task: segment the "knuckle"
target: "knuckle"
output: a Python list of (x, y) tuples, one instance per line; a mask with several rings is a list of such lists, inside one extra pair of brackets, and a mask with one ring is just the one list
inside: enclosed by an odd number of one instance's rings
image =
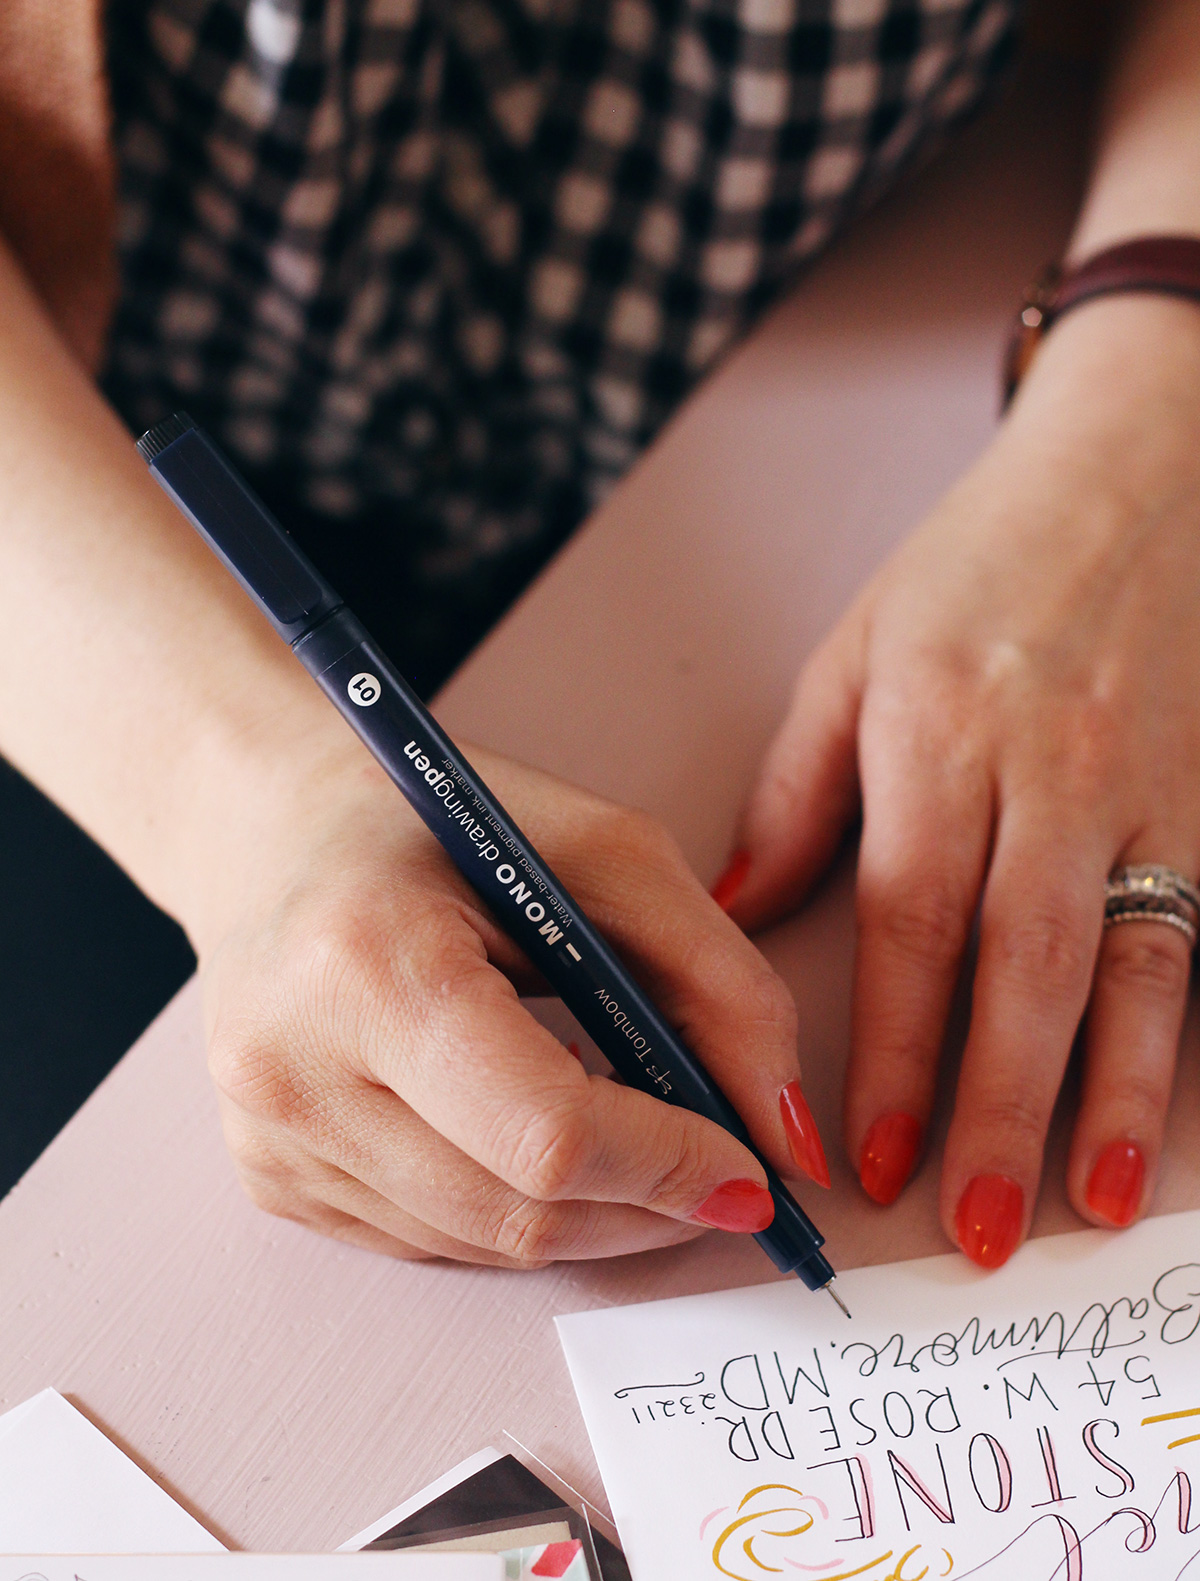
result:
[(790, 1048), (798, 1037), (799, 1021), (797, 1007), (792, 993), (774, 970), (761, 957), (746, 974), (737, 991), (736, 999), (740, 1020), (747, 1026), (761, 1025), (782, 1038)]
[(1134, 924), (1111, 929), (1102, 969), (1106, 978), (1114, 985), (1150, 997), (1174, 1000), (1182, 998), (1186, 991), (1190, 975), (1190, 956), (1182, 936), (1176, 939), (1174, 930), (1158, 925)]
[(968, 907), (960, 888), (949, 880), (926, 876), (921, 879), (863, 884), (858, 903), (860, 924), (903, 958), (944, 962), (954, 960), (963, 948), (968, 927)]
[(657, 1154), (667, 1163), (644, 1198), (643, 1205), (650, 1210), (672, 1214), (695, 1205), (698, 1193), (710, 1172), (706, 1169), (700, 1140), (690, 1128), (673, 1128), (674, 1136), (662, 1138)]
[(688, 981), (701, 991), (691, 1008), (691, 1015), (710, 1017), (713, 1004), (736, 1012), (736, 1024), (741, 1031), (761, 1027), (772, 1038), (794, 1043), (799, 1020), (792, 991), (757, 948), (744, 939), (733, 950), (723, 928), (694, 939), (683, 958)]
[(410, 1018), (417, 1014), (441, 1025), (452, 1024), (461, 1005), (478, 1003), (481, 994), (494, 992), (495, 980), (487, 965), (486, 950), (465, 945), (461, 936), (447, 933), (422, 940), (423, 956), (419, 963), (421, 980), (412, 982), (405, 1002)]
[(338, 907), (323, 915), (308, 931), (299, 965), (305, 1005), (322, 1006), (324, 1014), (350, 1015), (355, 1021), (367, 1003), (377, 998), (394, 979), (398, 955), (394, 948), (394, 934), (367, 908)]
[(1002, 1148), (1015, 1142), (1019, 1150), (1040, 1153), (1043, 1146), (1049, 1117), (1033, 1095), (1014, 1091), (987, 1095), (976, 1106), (973, 1119), (981, 1135), (986, 1136), (993, 1145)]
[(293, 1196), (279, 1183), (273, 1182), (256, 1173), (239, 1170), (238, 1177), (243, 1190), (254, 1206), (271, 1215), (295, 1222), (306, 1223), (307, 1218)]
[(478, 971), (483, 952), (472, 930), (464, 928), (456, 908), (435, 899), (409, 900), (400, 909), (385, 895), (368, 896), (324, 908), (320, 916), (309, 919), (295, 953), (286, 1000), (288, 1021), (315, 1040), (333, 1025), (345, 1039), (364, 1039), (401, 1009), (409, 1010), (426, 998), (448, 997), (465, 984), (470, 971)]
[(323, 987), (335, 989), (340, 986), (351, 962), (362, 959), (371, 947), (372, 931), (366, 925), (365, 919), (346, 908), (339, 907), (326, 912), (312, 924), (306, 939), (306, 963), (309, 974)]
[(1128, 743), (1128, 715), (1115, 699), (1084, 694), (1069, 708), (1059, 730), (1054, 732), (1059, 744), (1054, 755), (1055, 778), (1082, 805), (1093, 806), (1111, 790), (1115, 770), (1123, 755)]
[(271, 1041), (255, 1029), (227, 1029), (218, 1025), (209, 1040), (208, 1069), (219, 1094), (254, 1114), (259, 1108), (258, 1098), (261, 1091), (270, 1084), (270, 1075), (275, 1063)]
[(1061, 909), (1033, 908), (1015, 919), (1009, 919), (997, 929), (994, 942), (1001, 961), (1014, 976), (1043, 987), (1072, 986), (1090, 976), (1093, 963), (1093, 950), (1088, 944), (1089, 925), (1068, 902), (1064, 902)]
[(585, 1099), (571, 1098), (525, 1124), (512, 1151), (512, 1168), (507, 1174), (511, 1184), (530, 1198), (542, 1202), (558, 1201), (578, 1195), (589, 1173), (596, 1146), (595, 1116), (591, 1106)]
[(885, 1070), (896, 1092), (926, 1093), (934, 1079), (943, 1036), (941, 1024), (928, 1025), (913, 1016), (910, 1006), (894, 999), (871, 1005), (869, 1023), (860, 1006), (855, 1006), (852, 1036), (854, 1054), (863, 1069)]
[(243, 1139), (238, 1141), (230, 1136), (229, 1143), (241, 1187), (253, 1204), (270, 1215), (306, 1224), (310, 1217), (303, 1198), (295, 1170), (269, 1148)]
[(1150, 1071), (1137, 1069), (1122, 1071), (1116, 1078), (1111, 1096), (1126, 1116), (1138, 1116), (1151, 1128), (1160, 1123), (1170, 1098), (1172, 1070), (1168, 1067), (1156, 1075)]
[(288, 1127), (300, 1127), (311, 1123), (318, 1107), (315, 1093), (295, 1065), (282, 1057), (273, 1039), (265, 1036), (222, 1032), (218, 1030), (209, 1043), (209, 1069), (218, 1092), (227, 1101), (252, 1115)]
[(257, 1041), (226, 1029), (218, 1023), (208, 1040), (207, 1061), (210, 1076), (219, 1094), (242, 1107), (251, 1107), (242, 1103), (241, 1092), (244, 1085), (254, 1086), (253, 1072), (262, 1064), (262, 1050)]
[(487, 1239), (496, 1252), (511, 1261), (516, 1267), (534, 1269), (559, 1259), (573, 1250), (577, 1237), (572, 1228), (569, 1218), (558, 1205), (522, 1199), (508, 1207)]

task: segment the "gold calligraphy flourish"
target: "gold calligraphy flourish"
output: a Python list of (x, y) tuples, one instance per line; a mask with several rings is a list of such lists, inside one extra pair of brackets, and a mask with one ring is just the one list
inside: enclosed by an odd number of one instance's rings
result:
[[(1200, 1407), (1152, 1415), (1142, 1419), (1141, 1425), (1145, 1426), (1166, 1421), (1172, 1421), (1200, 1415)], [(1200, 1434), (1194, 1434), (1177, 1439), (1168, 1443), (1167, 1448), (1172, 1449), (1188, 1443), (1200, 1441)]]
[[(721, 1530), (712, 1548), (712, 1562), (719, 1573), (733, 1581), (761, 1581), (766, 1574), (782, 1575), (782, 1566), (771, 1563), (755, 1549), (766, 1539), (800, 1540), (801, 1551), (813, 1555), (812, 1541), (805, 1541), (817, 1526), (816, 1516), (804, 1505), (810, 1497), (801, 1490), (786, 1484), (763, 1484), (750, 1489), (738, 1503), (736, 1516)], [(885, 1575), (880, 1569), (894, 1559), (897, 1550), (890, 1548), (861, 1564), (821, 1576), (820, 1581), (848, 1581), (874, 1573), (874, 1581), (925, 1581), (928, 1577), (948, 1578), (954, 1570), (954, 1558), (945, 1547), (935, 1551), (945, 1562), (945, 1567), (932, 1572), (924, 1545), (918, 1543), (902, 1553)], [(813, 1499), (824, 1520), (828, 1514), (819, 1499)], [(755, 1507), (759, 1500), (765, 1500), (766, 1507)], [(795, 1564), (789, 1557), (784, 1563)]]
[[(910, 1574), (905, 1572), (904, 1567), (910, 1558), (921, 1555), (923, 1545), (917, 1544), (902, 1555), (894, 1567), (881, 1581), (921, 1581), (930, 1574), (928, 1563), (918, 1572)], [(939, 1573), (942, 1578), (948, 1577), (953, 1570), (954, 1562), (952, 1555), (943, 1547), (940, 1551), (946, 1561), (946, 1568)]]
[[(737, 1517), (725, 1526), (715, 1541), (712, 1551), (712, 1561), (718, 1572), (734, 1581), (755, 1581), (765, 1573), (782, 1574), (781, 1567), (767, 1563), (754, 1552), (754, 1541), (759, 1536), (783, 1539), (804, 1537), (815, 1525), (814, 1517), (800, 1502), (806, 1497), (802, 1491), (786, 1484), (765, 1484), (752, 1489), (739, 1501)], [(865, 1564), (822, 1578), (822, 1581), (847, 1581), (878, 1567), (892, 1557), (894, 1550), (890, 1549)], [(793, 1496), (797, 1503), (773, 1503), (772, 1507), (741, 1513), (757, 1498), (767, 1495), (787, 1494)], [(740, 1551), (753, 1568), (747, 1573), (742, 1560), (726, 1552), (727, 1546), (741, 1534)], [(784, 1517), (790, 1524), (763, 1524)], [(738, 1569), (729, 1568), (730, 1563), (739, 1565)], [(758, 1530), (745, 1531), (748, 1526)]]

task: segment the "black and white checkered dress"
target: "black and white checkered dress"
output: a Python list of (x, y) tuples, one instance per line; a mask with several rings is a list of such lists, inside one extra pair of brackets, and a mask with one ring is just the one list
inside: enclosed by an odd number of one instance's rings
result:
[(639, 452), (689, 387), (786, 280), (931, 137), (974, 104), (1008, 49), (1018, 0), (111, 0), (107, 10), (121, 186), (124, 285), (105, 382), (118, 407), (138, 430), (182, 405), (209, 425), (426, 686), (436, 679)]

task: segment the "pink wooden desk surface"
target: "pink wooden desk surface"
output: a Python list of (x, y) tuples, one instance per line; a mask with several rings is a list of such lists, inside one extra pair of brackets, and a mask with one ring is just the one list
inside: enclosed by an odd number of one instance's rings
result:
[[(895, 200), (863, 222), (693, 400), (664, 438), (444, 692), (438, 710), (449, 727), (664, 815), (705, 878), (717, 871), (743, 793), (800, 661), (874, 564), (985, 442), (994, 422), (996, 349), (1017, 291), (1064, 238), (1078, 175), (1080, 95), (1053, 77), (1003, 105)], [(444, 1266), (392, 1264), (262, 1216), (242, 1199), (226, 1160), (204, 1070), (195, 985), (186, 988), (0, 1208), (0, 1406), (56, 1384), (230, 1545), (272, 1549), (328, 1549), (505, 1427), (599, 1502), (603, 1496), (550, 1319), (555, 1312), (764, 1280), (771, 1271), (752, 1242), (714, 1236), (675, 1252), (519, 1275)], [(845, 873), (804, 916), (765, 941), (803, 1005), (805, 1078), (827, 1138), (836, 1139), (852, 933)], [(863, 1199), (834, 1146), (835, 1191), (813, 1205), (843, 1267), (944, 1249), (934, 1216), (932, 1170), (887, 1214)], [(1200, 1205), (1200, 1171), (1183, 1144), (1200, 1130), (1194, 1017), (1157, 1210)], [(1072, 1227), (1053, 1158), (1038, 1218), (1039, 1232)]]

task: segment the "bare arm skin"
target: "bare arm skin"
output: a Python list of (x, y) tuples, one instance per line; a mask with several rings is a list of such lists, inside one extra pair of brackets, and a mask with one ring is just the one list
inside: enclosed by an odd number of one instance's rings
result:
[[(755, 1159), (718, 1127), (585, 1072), (520, 1006), (513, 983), (526, 969), (442, 853), (272, 632), (154, 486), (125, 433), (43, 312), (10, 255), (0, 250), (0, 582), (10, 590), (5, 635), (10, 662), (0, 667), (0, 736), (7, 754), (107, 848), (152, 898), (183, 922), (201, 957), (212, 1059), (234, 1158), (251, 1193), (267, 1207), (354, 1241), (402, 1255), (444, 1255), (517, 1265), (634, 1250), (688, 1238), (732, 1211), (714, 1192), (727, 1181), (764, 1182)], [(759, 955), (702, 890), (665, 834), (648, 820), (485, 753), (475, 760), (565, 880), (638, 967), (723, 1081), (779, 1168), (794, 1174), (779, 1111), (779, 1090), (798, 1076), (791, 1000)]]
[(99, 0), (8, 0), (0, 9), (0, 235), (6, 237), (43, 299), (67, 344), (89, 369), (98, 367), (116, 282), (112, 253), (113, 177)]

